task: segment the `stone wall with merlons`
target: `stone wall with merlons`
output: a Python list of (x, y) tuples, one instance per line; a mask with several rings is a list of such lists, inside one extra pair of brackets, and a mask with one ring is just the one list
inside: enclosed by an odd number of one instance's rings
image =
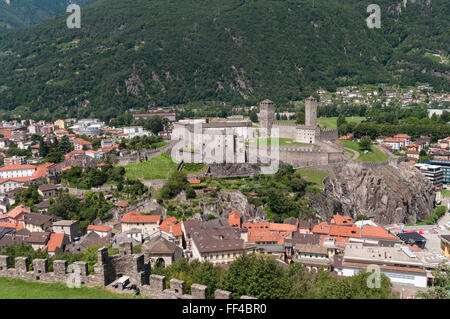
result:
[[(104, 286), (109, 290), (120, 293), (137, 293), (143, 296), (156, 299), (206, 299), (207, 293), (207, 286), (196, 284), (191, 285), (191, 294), (186, 294), (184, 280), (170, 279), (170, 290), (166, 286), (166, 277), (150, 274), (150, 264), (144, 262), (144, 254), (132, 254), (132, 243), (123, 243), (120, 248), (120, 254), (109, 256), (107, 247), (103, 247), (98, 250), (98, 260), (94, 267), (94, 274), (88, 274), (88, 263), (79, 261), (68, 266), (67, 262), (63, 260), (54, 260), (53, 265), (53, 272), (48, 272), (48, 259), (33, 259), (32, 264), (32, 270), (30, 270), (30, 262), (27, 257), (15, 257), (15, 268), (10, 268), (10, 261), (8, 256), (0, 255), (0, 277), (7, 277), (42, 282), (58, 282), (65, 283), (74, 290), (78, 284), (89, 286)], [(114, 288), (112, 284), (121, 276), (128, 276), (130, 283), (137, 289), (133, 290)], [(230, 299), (232, 293), (216, 289), (215, 294), (215, 299)], [(241, 299), (254, 299), (248, 296), (242, 296)]]

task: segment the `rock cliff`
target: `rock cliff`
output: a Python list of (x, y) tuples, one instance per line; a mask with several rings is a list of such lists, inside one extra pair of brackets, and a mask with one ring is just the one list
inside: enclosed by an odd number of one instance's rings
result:
[(228, 214), (229, 213), (234, 210), (238, 212), (242, 215), (244, 221), (253, 218), (258, 217), (261, 219), (266, 219), (266, 214), (262, 208), (263, 207), (256, 207), (253, 205), (248, 203), (246, 196), (237, 190), (220, 190), (218, 193), (217, 200), (211, 201), (204, 201), (200, 202), (200, 206), (204, 217), (210, 214), (218, 217), (222, 217), (227, 218)]
[[(375, 222), (383, 224), (398, 223), (409, 223), (414, 221), (415, 213), (418, 220), (425, 219), (432, 214), (435, 196), (431, 182), (427, 179), (416, 169), (403, 162), (397, 164), (391, 163), (391, 165), (367, 167), (357, 163), (349, 163), (338, 169), (324, 181), (324, 193), (328, 207), (333, 207), (333, 209), (321, 209), (321, 207), (317, 207), (318, 214), (327, 221), (334, 210), (355, 218), (359, 215), (365, 215), (373, 218)], [(312, 208), (316, 205), (311, 203)]]

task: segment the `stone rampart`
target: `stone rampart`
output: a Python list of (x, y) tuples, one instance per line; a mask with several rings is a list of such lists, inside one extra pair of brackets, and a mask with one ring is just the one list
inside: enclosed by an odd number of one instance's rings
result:
[[(27, 257), (15, 257), (15, 268), (10, 267), (10, 261), (8, 256), (0, 255), (0, 277), (16, 278), (40, 282), (60, 282), (76, 289), (77, 285), (96, 286), (104, 286), (113, 292), (139, 294), (143, 296), (155, 299), (207, 299), (207, 286), (196, 284), (191, 285), (191, 294), (186, 294), (185, 282), (177, 279), (170, 279), (170, 290), (166, 286), (166, 280), (164, 276), (150, 274), (150, 264), (144, 262), (144, 254), (132, 254), (132, 243), (123, 243), (120, 247), (120, 253), (109, 257), (107, 248), (103, 247), (98, 250), (98, 260), (94, 267), (94, 274), (88, 274), (88, 263), (79, 261), (69, 265), (63, 260), (54, 260), (53, 265), (53, 272), (48, 272), (48, 259), (33, 259), (32, 264), (32, 270), (30, 270), (30, 262)], [(215, 290), (215, 299), (231, 299), (231, 292), (220, 290)], [(242, 296), (241, 299), (255, 299), (248, 296)]]

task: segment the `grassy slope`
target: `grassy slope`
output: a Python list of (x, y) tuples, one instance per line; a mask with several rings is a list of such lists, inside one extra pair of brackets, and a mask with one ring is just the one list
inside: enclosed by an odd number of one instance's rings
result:
[(366, 154), (359, 148), (359, 146), (358, 142), (349, 140), (339, 140), (343, 143), (344, 147), (346, 147), (354, 150), (359, 152), (360, 154), (359, 158), (358, 159), (359, 161), (368, 162), (377, 162), (384, 161), (388, 160), (388, 156), (376, 147), (372, 145), (372, 151)]
[(118, 294), (107, 291), (104, 287), (87, 287), (83, 286), (80, 288), (69, 288), (65, 285), (61, 283), (42, 283), (29, 281), (13, 278), (6, 278), (0, 277), (0, 299), (125, 299), (136, 298), (135, 296), (124, 294)]
[(129, 164), (124, 166), (126, 171), (126, 177), (134, 179), (144, 179), (148, 180), (155, 179), (166, 179), (171, 171), (175, 169), (178, 164), (174, 162), (168, 154), (162, 152), (162, 154), (149, 160), (149, 161), (137, 163)]
[(323, 190), (323, 181), (325, 177), (329, 176), (329, 174), (328, 173), (316, 170), (308, 169), (299, 169), (300, 175), (301, 173), (302, 178), (306, 179), (307, 181), (315, 183), (319, 189)]
[[(319, 118), (318, 117), (317, 122), (320, 127), (326, 128), (335, 129), (337, 128), (337, 117), (330, 117), (328, 118)], [(359, 123), (361, 122), (366, 118), (362, 117), (346, 117), (346, 121), (350, 123), (350, 122)]]
[[(312, 145), (310, 144), (298, 142), (293, 141), (293, 139), (287, 138), (279, 138), (278, 145), (281, 146), (303, 145)], [(253, 145), (257, 145), (261, 143), (266, 143), (268, 147), (269, 146), (271, 145), (272, 139), (267, 139), (260, 138), (257, 142), (255, 141), (248, 143), (247, 141), (247, 144)]]

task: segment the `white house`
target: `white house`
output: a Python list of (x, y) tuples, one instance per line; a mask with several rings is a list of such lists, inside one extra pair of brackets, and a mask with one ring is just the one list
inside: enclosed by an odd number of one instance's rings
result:
[(98, 225), (88, 225), (87, 230), (88, 235), (89, 233), (94, 232), (101, 237), (111, 236), (111, 234), (112, 228), (106, 226)]
[(38, 166), (32, 165), (6, 165), (8, 166), (1, 167), (0, 170), (0, 178), (9, 178), (24, 177), (28, 177), (32, 175), (36, 171), (37, 167)]
[(134, 229), (139, 229), (143, 233), (149, 234), (161, 230), (159, 225), (161, 220), (161, 215), (143, 215), (140, 213), (135, 211), (131, 211), (124, 215), (121, 220), (121, 227), (122, 233)]

